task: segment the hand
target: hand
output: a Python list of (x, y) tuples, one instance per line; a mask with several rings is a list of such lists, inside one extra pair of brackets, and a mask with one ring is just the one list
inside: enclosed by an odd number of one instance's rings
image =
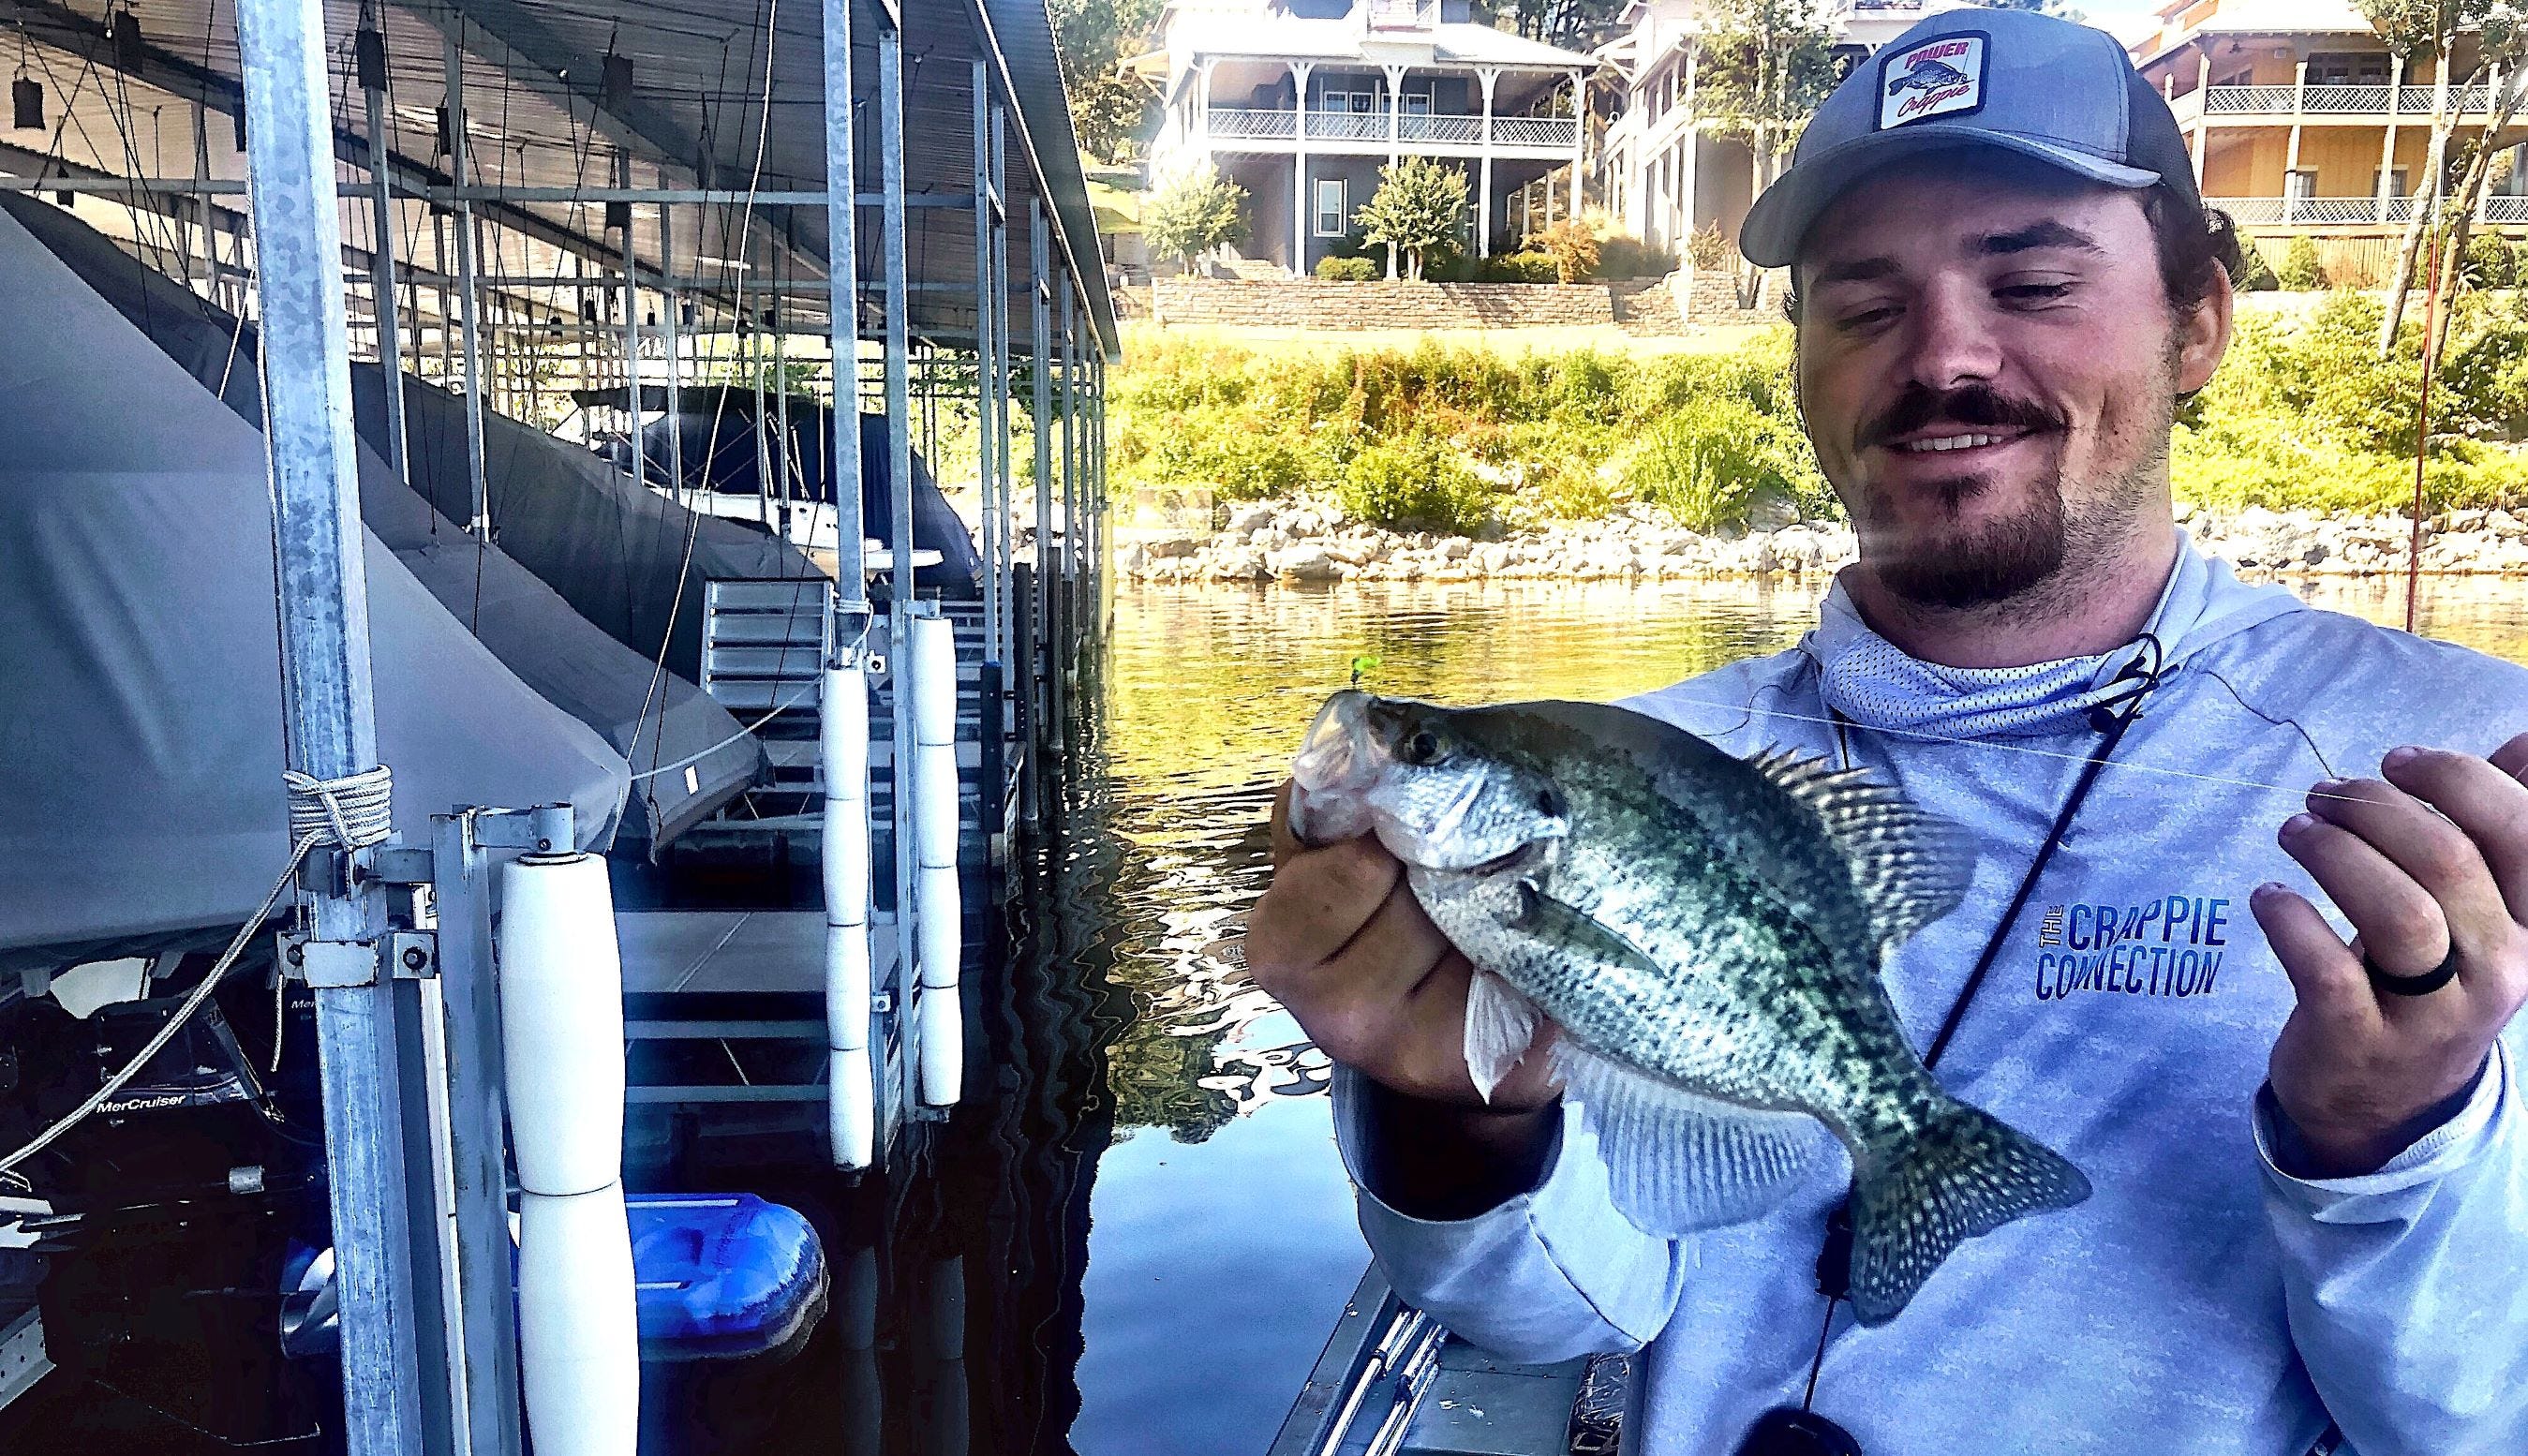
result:
[[(1470, 1109), (1484, 1109), (1463, 1059), (1464, 1017), (1472, 967), (1415, 902), (1398, 860), (1370, 836), (1309, 848), (1288, 827), (1289, 784), (1276, 797), (1270, 825), (1276, 875), (1249, 914), (1243, 954), (1255, 982), (1281, 1002), (1328, 1056), (1409, 1097)], [(1495, 1090), (1489, 1107), (1507, 1112), (1544, 1108), (1559, 1097), (1546, 1070), (1540, 1042)]]
[[(2528, 996), (2528, 742), (2524, 733), (2485, 758), (2449, 752), (2398, 748), (2383, 760), (2383, 779), (2324, 782), (2310, 793), (2307, 812), (2285, 823), (2278, 841), (2317, 881), (2358, 933), (2347, 947), (2306, 899), (2275, 884), (2258, 888), (2250, 905), (2293, 986), (2297, 1004), (2277, 1040), (2269, 1065), (2272, 1092), (2302, 1143), (2309, 1175), (2333, 1178), (2374, 1171), (2447, 1118), (2474, 1081), (2497, 1037)], [(2454, 949), (2456, 980), (2429, 995), (2400, 996), (2373, 986), (2362, 954), (2390, 974), (2420, 975), (2440, 966)]]

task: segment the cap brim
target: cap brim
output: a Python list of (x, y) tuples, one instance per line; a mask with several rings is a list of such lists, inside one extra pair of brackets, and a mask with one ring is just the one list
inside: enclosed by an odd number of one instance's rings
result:
[(1816, 218), (1864, 175), (1900, 158), (1938, 150), (1992, 147), (2028, 156), (2102, 184), (2136, 189), (2160, 183), (2162, 174), (2122, 164), (2072, 147), (1964, 125), (1918, 125), (1897, 130), (1874, 132), (1855, 138), (1796, 164), (1760, 196), (1741, 227), (1740, 248), (1750, 262), (1764, 268), (1788, 266)]

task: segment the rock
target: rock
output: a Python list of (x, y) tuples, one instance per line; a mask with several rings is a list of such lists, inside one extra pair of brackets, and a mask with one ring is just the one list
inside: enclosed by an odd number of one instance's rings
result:
[(1230, 533), (1242, 536), (1249, 536), (1272, 523), (1276, 508), (1269, 502), (1257, 501), (1232, 508), (1225, 529)]
[(1270, 579), (1273, 575), (1262, 554), (1251, 547), (1235, 547), (1216, 554), (1210, 568), (1211, 579), (1229, 582), (1249, 582)]
[(1339, 564), (1324, 546), (1312, 544), (1302, 544), (1286, 547), (1268, 554), (1267, 561), (1274, 575), (1305, 582), (1320, 582), (1336, 580), (1339, 574)]
[(1758, 498), (1751, 506), (1748, 513), (1748, 527), (1751, 532), (1767, 533), (1779, 531), (1797, 523), (1801, 518), (1795, 503), (1778, 494), (1766, 494)]
[(1452, 561), (1464, 559), (1473, 548), (1473, 543), (1461, 536), (1445, 539), (1438, 547), (1444, 558)]
[(1117, 554), (1116, 563), (1118, 570), (1128, 574), (1137, 574), (1143, 566), (1148, 555), (1138, 543), (1125, 546)]
[(1162, 559), (1193, 555), (1204, 545), (1193, 537), (1167, 537), (1148, 542), (1145, 546), (1147, 559)]

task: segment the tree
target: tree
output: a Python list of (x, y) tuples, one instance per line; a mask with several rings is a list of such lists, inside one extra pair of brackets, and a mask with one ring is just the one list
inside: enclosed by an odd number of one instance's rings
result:
[(1621, 33), (1623, 26), (1621, 18), (1629, 0), (1477, 0), (1473, 12), (1480, 23), (1495, 24), (1505, 16), (1518, 35), (1558, 47), (1587, 52)]
[(1824, 22), (1820, 0), (1712, 0), (1705, 8), (1706, 29), (1701, 38), (1696, 113), (1716, 133), (1742, 138), (1750, 147), (1753, 195), (1758, 195), (1780, 174), (1808, 120), (1840, 78), (1831, 30)]
[(1157, 99), (1148, 83), (1120, 70), (1122, 61), (1143, 48), (1160, 12), (1160, 0), (1047, 0), (1047, 15), (1053, 28), (1061, 73), (1079, 144), (1093, 156), (1112, 163), (1137, 155), (1146, 138)]
[(1354, 219), (1367, 242), (1387, 245), (1405, 260), (1407, 278), (1420, 281), (1425, 250), (1456, 240), (1463, 227), (1469, 202), (1465, 174), (1425, 157), (1405, 157), (1396, 164), (1380, 169), (1381, 184), (1370, 200), (1357, 209)]
[[(2392, 354), (2428, 233), (2438, 228), (2448, 233), (2444, 274), (2451, 278), (2491, 168), (2491, 149), (2478, 145), (2455, 190), (2443, 205), (2457, 116), (2448, 105), (2448, 93), (2480, 82), (2490, 72), (2496, 99), (2484, 135), (2490, 137), (2507, 125), (2521, 102), (2520, 64), (2528, 30), (2515, 0), (2355, 0), (2353, 4), (2406, 68), (2427, 59), (2436, 61), (2446, 86), (2435, 85), (2435, 105), (2420, 192), (2415, 196), (2390, 287), (2377, 346), (2381, 359)], [(2453, 70), (2456, 41), (2469, 31), (2477, 37), (2475, 64), (2461, 75)]]
[(1143, 220), (1146, 244), (1160, 256), (1175, 257), (1189, 268), (1195, 260), (1246, 236), (1245, 188), (1207, 167), (1184, 175), (1160, 191), (1148, 204)]

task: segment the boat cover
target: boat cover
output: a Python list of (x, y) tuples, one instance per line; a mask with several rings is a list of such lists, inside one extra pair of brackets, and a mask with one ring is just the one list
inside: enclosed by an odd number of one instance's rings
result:
[[(680, 448), (686, 488), (750, 497), (764, 493), (754, 419), (756, 400), (753, 390), (724, 385), (679, 390), (676, 413), (654, 419), (642, 429), (643, 451), (657, 479), (672, 478)], [(917, 450), (912, 455), (915, 546), (942, 552), (940, 563), (917, 569), (919, 589), (960, 600), (979, 598), (982, 566), (969, 529), (940, 492), (926, 463)], [(829, 411), (820, 401), (793, 394), (786, 412), (798, 463), (793, 498), (830, 509), (836, 500), (832, 483)], [(861, 416), (863, 536), (883, 541), (892, 537), (891, 453), (884, 415), (865, 412)], [(763, 452), (767, 458), (776, 450), (782, 411), (767, 398)]]
[[(761, 769), (764, 751), (735, 718), (684, 676), (666, 671), (589, 621), (500, 546), (483, 546), (397, 478), (387, 460), (364, 440), (357, 444), (363, 521), (417, 579), (522, 681), (594, 729), (648, 777), (636, 779), (623, 840), (661, 846), (750, 786)], [(112, 240), (64, 210), (21, 194), (0, 196), (0, 205), (171, 358), (259, 430), (262, 414), (256, 333), (191, 290), (126, 254)], [(409, 393), (439, 390), (408, 378)]]
[[(0, 964), (56, 963), (186, 942), (250, 913), (286, 859), (284, 755), (272, 525), (263, 438), (177, 366), (8, 215), (0, 219)], [(458, 805), (573, 804), (584, 842), (603, 843), (624, 803), (628, 767), (604, 739), (526, 686), (453, 618), (374, 534), (363, 534), (379, 755), (395, 774), (395, 822), (407, 837), (426, 832), (427, 816)]]

